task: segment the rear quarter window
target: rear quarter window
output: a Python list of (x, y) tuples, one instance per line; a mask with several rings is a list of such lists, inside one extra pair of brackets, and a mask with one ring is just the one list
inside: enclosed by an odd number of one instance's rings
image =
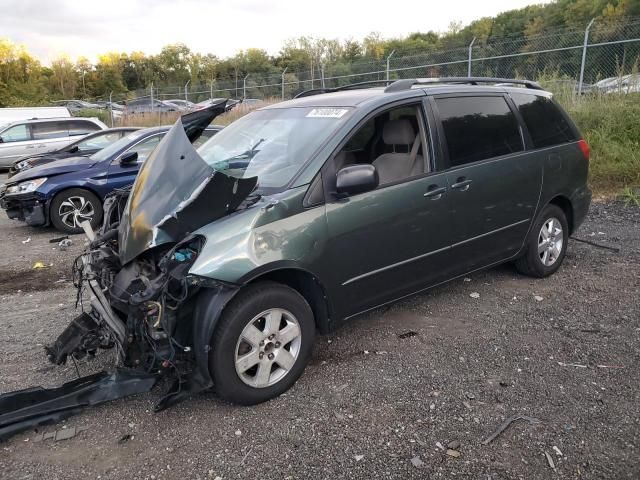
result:
[(84, 135), (100, 130), (99, 126), (92, 122), (81, 120), (73, 120), (68, 122), (69, 136), (75, 136)]
[(575, 141), (578, 140), (575, 130), (555, 103), (547, 97), (537, 95), (514, 93), (509, 94), (517, 106), (528, 130), (532, 140), (534, 148), (542, 148)]
[(449, 154), (449, 160), (450, 166), (458, 166), (477, 161), (518, 152), (524, 150), (519, 125), (515, 116), (504, 98), (500, 96), (472, 97), (457, 97), (437, 98), (435, 101), (442, 124)]

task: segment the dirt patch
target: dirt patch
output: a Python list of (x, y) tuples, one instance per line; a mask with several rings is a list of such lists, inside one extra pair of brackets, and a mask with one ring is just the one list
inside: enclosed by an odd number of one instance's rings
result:
[(58, 268), (48, 267), (43, 268), (17, 271), (7, 270), (0, 270), (0, 294), (8, 294), (22, 292), (44, 291), (52, 289), (61, 288), (70, 284), (70, 274), (66, 268), (62, 270)]

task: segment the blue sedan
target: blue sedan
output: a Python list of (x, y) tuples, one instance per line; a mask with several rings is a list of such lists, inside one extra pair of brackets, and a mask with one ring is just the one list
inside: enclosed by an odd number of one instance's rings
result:
[[(13, 176), (0, 193), (0, 207), (5, 209), (9, 218), (23, 221), (32, 226), (43, 226), (52, 225), (57, 229), (65, 233), (82, 233), (81, 223), (88, 220), (94, 229), (101, 223), (103, 214), (102, 204), (105, 196), (114, 190), (132, 184), (142, 163), (153, 151), (170, 127), (162, 126), (135, 131), (100, 151), (88, 157), (72, 157), (35, 167)], [(196, 148), (223, 127), (217, 126), (208, 126), (194, 143)]]

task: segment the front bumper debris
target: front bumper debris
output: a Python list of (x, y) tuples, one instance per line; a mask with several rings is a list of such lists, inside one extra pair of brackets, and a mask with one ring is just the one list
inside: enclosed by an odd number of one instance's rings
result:
[(158, 379), (158, 375), (119, 369), (114, 372), (102, 372), (68, 382), (57, 388), (47, 389), (40, 387), (30, 388), (0, 395), (0, 441), (4, 441), (13, 435), (31, 428), (58, 422), (78, 412), (84, 407), (96, 405), (109, 401), (149, 391), (154, 386)]
[(47, 224), (46, 207), (46, 202), (38, 197), (38, 196), (31, 194), (16, 196), (4, 196), (0, 201), (0, 207), (5, 210), (9, 219), (14, 219), (26, 222), (29, 226), (43, 226)]

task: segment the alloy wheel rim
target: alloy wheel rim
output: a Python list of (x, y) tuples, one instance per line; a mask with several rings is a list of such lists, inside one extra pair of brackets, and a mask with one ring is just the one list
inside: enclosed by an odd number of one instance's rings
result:
[(554, 217), (551, 217), (544, 222), (539, 233), (538, 240), (538, 255), (543, 265), (549, 267), (556, 263), (561, 254), (564, 242), (562, 225), (558, 219)]
[(246, 384), (255, 388), (265, 388), (276, 384), (286, 376), (296, 363), (301, 347), (301, 331), (299, 322), (293, 314), (286, 310), (278, 308), (272, 308), (262, 312), (249, 321), (242, 331), (236, 345), (235, 352), (235, 367), (238, 377)]
[(69, 227), (74, 229), (81, 228), (81, 222), (86, 221), (91, 222), (95, 213), (95, 209), (91, 202), (82, 196), (70, 196), (60, 204), (58, 212), (59, 217), (62, 223)]

